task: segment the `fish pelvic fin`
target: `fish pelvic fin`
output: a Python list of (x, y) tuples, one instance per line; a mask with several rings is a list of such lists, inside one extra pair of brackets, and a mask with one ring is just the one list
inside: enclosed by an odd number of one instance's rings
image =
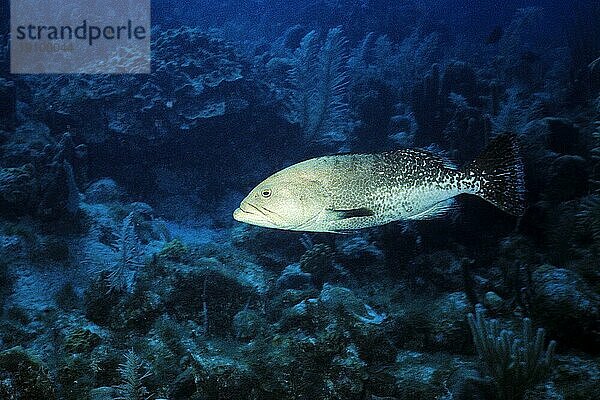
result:
[(465, 168), (466, 179), (474, 178), (480, 188), (473, 193), (491, 203), (502, 210), (514, 216), (522, 216), (525, 211), (525, 184), (523, 163), (520, 153), (517, 136), (512, 133), (504, 133), (495, 137), (478, 157)]

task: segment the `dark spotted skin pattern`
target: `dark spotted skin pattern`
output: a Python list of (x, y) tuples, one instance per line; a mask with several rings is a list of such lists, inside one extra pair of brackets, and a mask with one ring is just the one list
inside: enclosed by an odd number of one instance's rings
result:
[[(432, 216), (428, 211), (457, 195), (463, 193), (476, 193), (480, 187), (476, 177), (458, 170), (440, 157), (427, 151), (416, 149), (404, 149), (392, 152), (376, 154), (356, 154), (320, 157), (302, 162), (288, 168), (301, 170), (314, 175), (315, 180), (319, 181), (327, 194), (327, 204), (320, 217), (311, 221), (311, 226), (302, 226), (304, 230), (335, 231), (352, 230), (384, 224), (395, 220), (418, 219), (426, 219)], [(354, 210), (365, 209), (372, 211), (372, 215), (341, 218), (334, 210)]]

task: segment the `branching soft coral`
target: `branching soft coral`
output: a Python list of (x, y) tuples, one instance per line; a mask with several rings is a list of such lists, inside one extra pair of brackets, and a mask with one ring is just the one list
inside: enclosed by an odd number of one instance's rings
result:
[(526, 317), (523, 321), (523, 327), (520, 337), (507, 330), (501, 330), (498, 320), (486, 320), (482, 313), (479, 309), (476, 315), (468, 314), (468, 321), (479, 358), (485, 370), (493, 379), (498, 392), (498, 398), (502, 400), (518, 400), (523, 398), (527, 390), (546, 379), (551, 369), (554, 358), (555, 341), (550, 341), (548, 347), (544, 350), (545, 338), (544, 329), (539, 328), (534, 336), (531, 320)]
[(581, 200), (580, 208), (576, 215), (577, 221), (577, 226), (580, 230), (589, 232), (595, 245), (600, 244), (600, 194), (595, 194), (586, 197)]
[(112, 270), (108, 276), (109, 286), (112, 290), (116, 290), (129, 288), (128, 276), (127, 275), (128, 271), (137, 269), (143, 264), (142, 257), (142, 252), (139, 247), (139, 243), (135, 229), (134, 221), (135, 213), (131, 212), (124, 220), (118, 240), (119, 259), (113, 266)]
[[(591, 142), (592, 146), (590, 152), (591, 158), (594, 166), (593, 168), (593, 172), (590, 183), (596, 190), (600, 190), (600, 130), (600, 114), (597, 121), (595, 121), (596, 128), (592, 135)], [(600, 113), (600, 95), (597, 101), (598, 112)]]
[(369, 32), (352, 52), (349, 63), (353, 80), (366, 75), (370, 75), (393, 86), (404, 101), (408, 99), (416, 83), (430, 70), (432, 65), (442, 61), (442, 50), (439, 36), (436, 32), (425, 35), (417, 28), (399, 43), (393, 43), (386, 34), (378, 37)]
[(146, 400), (152, 397), (148, 392), (142, 382), (146, 378), (151, 374), (144, 370), (144, 366), (142, 360), (130, 349), (125, 355), (125, 362), (119, 365), (118, 371), (123, 382), (116, 388), (119, 395), (118, 400)]
[(294, 66), (290, 72), (290, 78), (293, 89), (289, 104), (288, 120), (301, 126), (306, 138), (310, 140), (321, 141), (344, 141), (352, 125), (349, 115), (349, 109), (346, 100), (346, 89), (348, 81), (347, 64), (347, 42), (339, 27), (330, 30), (323, 45), (319, 47), (318, 34), (314, 31), (309, 32), (302, 40), (300, 46), (294, 54)]
[(579, 210), (576, 215), (576, 225), (580, 230), (588, 232), (591, 236), (593, 240), (593, 244), (597, 247), (600, 243), (600, 154), (600, 121), (595, 121), (596, 128), (592, 135), (592, 146), (590, 152), (593, 165), (593, 171), (590, 179), (590, 183), (595, 192), (587, 197), (582, 198), (579, 206)]

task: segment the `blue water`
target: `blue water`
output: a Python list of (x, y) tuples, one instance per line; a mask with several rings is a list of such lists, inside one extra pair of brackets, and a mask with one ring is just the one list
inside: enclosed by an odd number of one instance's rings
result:
[[(154, 0), (151, 4), (151, 74), (11, 74), (10, 69), (10, 17), (8, 0), (0, 6), (0, 399), (244, 399), (445, 400), (600, 399), (600, 168), (600, 4), (595, 1), (373, 1), (190, 1)], [(316, 169), (306, 170), (309, 190), (297, 197), (298, 180), (289, 178), (272, 187), (258, 184), (279, 170), (314, 157), (347, 154), (378, 154), (414, 147), (458, 171), (472, 171), (473, 160), (487, 159), (479, 184), (496, 182), (492, 196), (460, 194), (451, 210), (411, 219), (399, 216), (361, 228), (318, 229), (297, 215), (324, 192), (332, 199), (351, 185), (314, 187)], [(352, 206), (318, 202), (319, 214), (352, 222), (378, 214), (375, 201), (387, 191), (371, 184), (379, 175), (369, 172), (350, 196), (367, 200)], [(509, 134), (515, 145), (491, 156), (485, 151)], [(333, 172), (347, 178), (360, 169), (357, 161), (348, 167), (337, 163)], [(414, 166), (420, 180), (434, 179), (424, 160)], [(261, 218), (232, 218), (237, 207), (261, 214)], [(276, 202), (281, 192), (293, 195), (283, 203)], [(408, 188), (402, 196), (412, 196), (421, 189)], [(109, 63), (128, 63), (130, 55)], [(410, 179), (401, 173), (398, 185)]]

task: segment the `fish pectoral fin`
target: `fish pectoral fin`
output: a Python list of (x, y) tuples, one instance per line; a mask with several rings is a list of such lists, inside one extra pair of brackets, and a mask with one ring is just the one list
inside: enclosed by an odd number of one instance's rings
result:
[(363, 207), (364, 208), (348, 209), (328, 209), (328, 212), (333, 216), (335, 220), (339, 220), (351, 218), (373, 216), (374, 212), (369, 208)]
[(437, 218), (442, 216), (447, 213), (451, 210), (457, 207), (457, 203), (454, 198), (450, 198), (450, 199), (438, 202), (430, 208), (415, 215), (411, 216), (405, 219), (412, 220), (425, 220)]

